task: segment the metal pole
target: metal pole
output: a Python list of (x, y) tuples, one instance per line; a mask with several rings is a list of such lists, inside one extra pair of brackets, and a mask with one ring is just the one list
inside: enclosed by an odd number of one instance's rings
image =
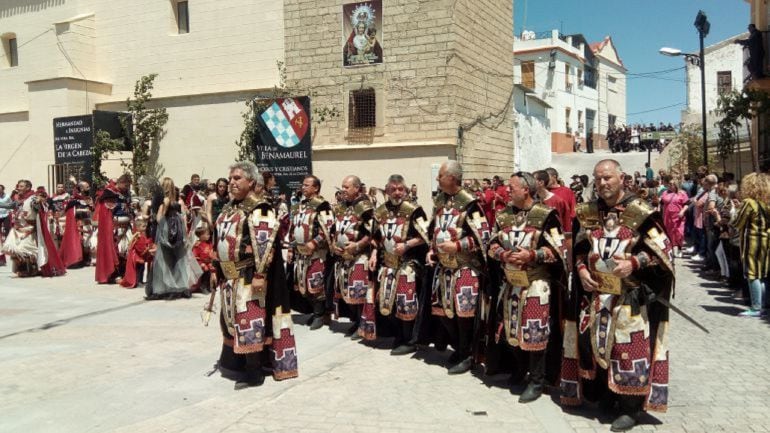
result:
[(707, 129), (706, 97), (705, 74), (705, 63), (704, 40), (704, 35), (703, 31), (699, 30), (700, 52), (701, 85), (702, 105), (702, 140), (704, 165), (708, 167)]

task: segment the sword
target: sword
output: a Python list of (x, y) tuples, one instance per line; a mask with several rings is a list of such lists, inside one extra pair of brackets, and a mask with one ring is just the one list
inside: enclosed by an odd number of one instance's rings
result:
[(649, 301), (654, 302), (658, 302), (673, 311), (705, 333), (710, 334), (710, 331), (704, 326), (682, 310), (674, 305), (670, 302), (664, 298), (658, 296), (653, 292), (649, 286), (642, 284), (645, 292), (645, 295)]
[(215, 300), (216, 290), (212, 288), (210, 297), (208, 302), (204, 305), (204, 309), (201, 313), (201, 318), (203, 322), (204, 326), (208, 326), (209, 321), (213, 310), (213, 305)]

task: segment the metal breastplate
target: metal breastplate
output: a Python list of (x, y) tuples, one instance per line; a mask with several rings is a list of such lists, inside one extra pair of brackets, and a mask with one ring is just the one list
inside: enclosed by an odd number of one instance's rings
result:
[[(470, 235), (465, 229), (466, 212), (455, 207), (446, 206), (437, 210), (435, 217), (435, 226), (433, 236), (435, 246), (448, 241), (454, 242)], [(475, 257), (473, 253), (462, 251), (453, 254), (443, 253), (436, 251), (440, 263), (445, 267), (452, 269), (456, 269), (471, 264)]]
[[(516, 251), (520, 248), (526, 250), (535, 250), (539, 244), (542, 233), (539, 229), (529, 224), (528, 211), (514, 212), (507, 212), (498, 214), (498, 225), (503, 227), (498, 235), (498, 239), (502, 248), (507, 251)], [(546, 267), (534, 264), (523, 266), (515, 265), (508, 263), (503, 263), (502, 268), (509, 283), (515, 286), (528, 287), (530, 281), (549, 278)]]
[[(334, 224), (335, 228), (334, 243), (336, 247), (343, 249), (351, 242), (356, 241), (359, 237), (361, 221), (354, 211), (354, 207), (350, 206), (345, 208), (340, 208), (335, 211), (335, 220)], [(351, 260), (355, 257), (343, 252), (342, 257), (346, 260)]]
[(312, 208), (306, 206), (300, 205), (295, 211), (292, 216), (292, 225), (293, 229), (290, 235), (292, 240), (296, 246), (299, 253), (305, 255), (309, 255), (305, 245), (313, 239), (313, 227), (318, 213)]
[(399, 256), (395, 253), (395, 248), (397, 244), (406, 242), (409, 228), (409, 220), (401, 215), (390, 212), (378, 221), (379, 230), (382, 238), (383, 252), (383, 261), (386, 266), (392, 268), (397, 268), (401, 265), (403, 258)]
[(223, 261), (236, 261), (240, 259), (240, 248), (243, 232), (244, 225), (246, 222), (246, 215), (242, 212), (233, 208), (230, 212), (221, 212), (216, 222), (217, 240), (216, 247), (219, 259)]
[(587, 266), (599, 282), (601, 291), (607, 293), (620, 294), (622, 287), (637, 287), (640, 283), (632, 275), (626, 278), (621, 279), (612, 275), (616, 260), (628, 258), (639, 240), (639, 235), (635, 230), (623, 224), (620, 212), (610, 212), (599, 217), (600, 225), (586, 234), (591, 246), (588, 255)]

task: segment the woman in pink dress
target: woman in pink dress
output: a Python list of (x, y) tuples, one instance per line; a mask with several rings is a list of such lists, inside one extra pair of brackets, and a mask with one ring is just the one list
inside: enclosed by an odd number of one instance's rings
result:
[(663, 210), (663, 220), (665, 228), (674, 247), (674, 252), (676, 257), (681, 257), (681, 249), (684, 243), (685, 213), (688, 207), (689, 198), (686, 192), (682, 191), (679, 187), (679, 181), (675, 179), (668, 183), (668, 187), (663, 193), (660, 198)]

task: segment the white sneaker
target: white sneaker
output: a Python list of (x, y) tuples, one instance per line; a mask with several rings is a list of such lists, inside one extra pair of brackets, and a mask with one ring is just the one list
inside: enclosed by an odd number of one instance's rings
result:
[(683, 255), (681, 250), (677, 249), (676, 249), (674, 254), (676, 258), (682, 258)]
[(705, 260), (705, 258), (697, 254), (693, 256), (692, 255), (691, 260), (697, 262), (701, 262)]
[(693, 254), (695, 252), (695, 248), (696, 247), (692, 246), (691, 247), (684, 249), (684, 253), (689, 254)]

